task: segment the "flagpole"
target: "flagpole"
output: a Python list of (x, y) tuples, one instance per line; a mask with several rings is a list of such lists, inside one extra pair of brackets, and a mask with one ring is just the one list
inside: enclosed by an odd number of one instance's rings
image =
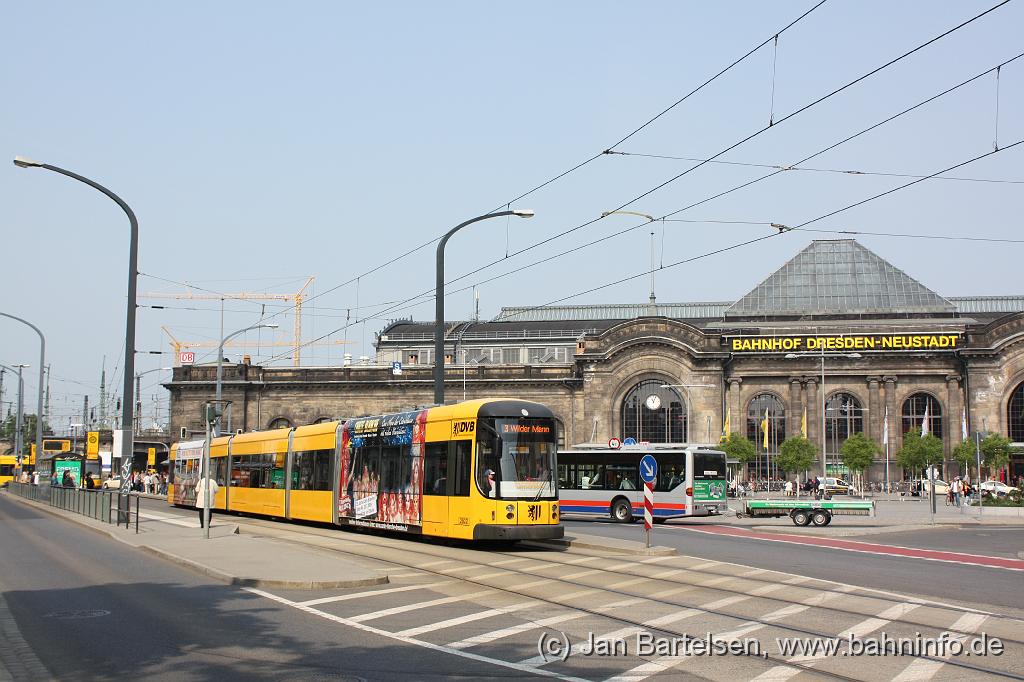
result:
[(888, 416), (887, 404), (885, 410), (884, 419), (883, 438), (885, 442), (885, 451), (886, 455), (885, 470), (885, 486), (887, 499), (891, 499), (891, 492), (889, 472), (889, 462), (890, 458), (889, 451)]

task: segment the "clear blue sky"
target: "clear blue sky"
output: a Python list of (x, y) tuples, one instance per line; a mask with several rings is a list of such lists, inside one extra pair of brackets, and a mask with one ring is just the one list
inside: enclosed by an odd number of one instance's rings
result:
[[(89, 188), (47, 171), (16, 169), (8, 160), (20, 154), (76, 171), (110, 187), (133, 207), (141, 223), (140, 271), (220, 292), (293, 292), (306, 276), (315, 276), (314, 295), (338, 285), (473, 216), (497, 207), (611, 144), (811, 7), (815, 3), (521, 2), (507, 3), (7, 2), (0, 17), (7, 28), (0, 78), (6, 106), (0, 107), (0, 220), (3, 226), (2, 310), (35, 321), (48, 336), (54, 423), (62, 427), (89, 393), (94, 404), (104, 354), (109, 375), (122, 356), (128, 222), (113, 203)], [(723, 160), (786, 165), (1023, 51), (1024, 6), (1017, 1), (728, 153)], [(890, 3), (831, 0), (779, 38), (774, 93), (776, 120), (997, 2)], [(450, 278), (601, 215), (694, 164), (677, 160), (605, 156), (517, 204), (538, 211), (535, 219), (481, 223), (460, 234), (447, 247)], [(924, 175), (992, 150), (995, 133), (995, 79), (992, 75), (806, 164), (813, 167)], [(1023, 185), (932, 180), (811, 226), (814, 228), (1020, 238)], [(623, 151), (690, 157), (710, 156), (766, 125), (771, 110), (773, 49), (767, 47), (618, 148)], [(432, 288), (432, 246), (406, 260), (314, 300), (303, 321), (306, 341), (344, 325), (348, 308), (358, 324), (331, 337), (353, 344), (304, 350), (311, 364), (338, 364), (342, 351), (372, 355), (373, 334), (392, 318), (433, 319), (432, 302), (382, 313), (382, 305)], [(858, 240), (942, 295), (1020, 294), (1021, 245), (862, 236)], [(797, 224), (903, 183), (907, 178), (792, 171), (676, 216), (682, 218)], [(642, 229), (480, 287), (481, 313), (488, 318), (505, 305), (539, 305), (649, 269), (650, 230)], [(657, 296), (661, 302), (736, 300), (813, 239), (835, 235), (796, 233), (657, 273)], [(168, 350), (165, 325), (182, 341), (214, 341), (220, 332), (217, 301), (139, 301), (201, 310), (139, 310), (138, 350)], [(658, 217), (769, 171), (748, 166), (706, 165), (629, 207)], [(667, 223), (663, 259), (667, 264), (773, 231), (765, 225)], [(634, 217), (616, 215), (449, 286), (449, 292), (635, 224)], [(1005, 145), (1024, 137), (1024, 58), (1001, 70), (999, 142)], [(959, 177), (1024, 181), (1022, 146), (958, 170)], [(36, 336), (12, 322), (1, 322), (0, 363), (37, 362)], [(566, 302), (643, 302), (648, 297), (648, 276)], [(228, 300), (228, 331), (256, 322), (260, 304)], [(448, 297), (449, 319), (468, 317), (473, 294), (463, 290)], [(142, 276), (139, 292), (182, 290), (180, 286)], [(139, 355), (140, 371), (170, 364), (170, 356)], [(160, 377), (155, 372), (142, 381), (147, 414)], [(281, 329), (261, 336), (291, 341), (291, 317), (280, 317)], [(35, 374), (30, 370), (26, 403), (34, 411)], [(287, 348), (252, 350), (256, 361)]]

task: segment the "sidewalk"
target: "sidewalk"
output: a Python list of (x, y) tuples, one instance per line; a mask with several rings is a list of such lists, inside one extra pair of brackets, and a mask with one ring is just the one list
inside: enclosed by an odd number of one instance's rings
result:
[(228, 584), (267, 588), (311, 590), (371, 586), (390, 582), (386, 570), (372, 570), (340, 557), (337, 553), (328, 553), (271, 538), (240, 534), (239, 529), (230, 516), (215, 514), (210, 530), (210, 539), (204, 539), (196, 514), (187, 516), (141, 511), (138, 535), (132, 528), (118, 527), (70, 512), (64, 511), (5, 492), (10, 499), (105, 534), (116, 540), (169, 560)]

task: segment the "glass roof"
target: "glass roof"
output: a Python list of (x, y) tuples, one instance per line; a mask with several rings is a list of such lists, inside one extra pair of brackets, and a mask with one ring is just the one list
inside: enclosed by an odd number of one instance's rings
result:
[(737, 317), (773, 315), (859, 314), (864, 313), (953, 313), (956, 309), (954, 305), (854, 240), (822, 240), (813, 242), (755, 288), (726, 310), (725, 317)]

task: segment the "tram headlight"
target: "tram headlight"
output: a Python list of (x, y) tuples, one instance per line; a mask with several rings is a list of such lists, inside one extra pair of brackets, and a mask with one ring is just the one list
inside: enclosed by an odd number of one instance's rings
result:
[(515, 517), (515, 504), (508, 504), (506, 507), (506, 518), (509, 520), (513, 520)]
[(558, 507), (557, 503), (553, 503), (551, 507), (552, 518), (557, 520), (558, 512)]

